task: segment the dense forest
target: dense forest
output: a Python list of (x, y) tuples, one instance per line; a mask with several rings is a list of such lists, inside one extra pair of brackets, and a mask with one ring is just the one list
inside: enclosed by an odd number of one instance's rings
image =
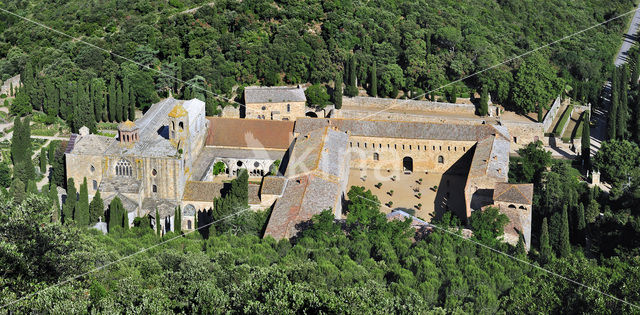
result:
[[(120, 121), (133, 118), (135, 108), (144, 109), (161, 97), (172, 95), (184, 98), (197, 97), (207, 102), (207, 114), (215, 114), (219, 105), (224, 105), (248, 84), (272, 85), (308, 83), (332, 85), (338, 76), (345, 85), (344, 94), (356, 95), (360, 86), (373, 96), (417, 96), (594, 24), (628, 12), (633, 1), (494, 1), (488, 0), (462, 3), (449, 1), (222, 1), (210, 2), (170, 0), (150, 1), (4, 1), (3, 8), (31, 18), (72, 36), (74, 40), (5, 13), (0, 23), (0, 72), (4, 79), (22, 72), (26, 86), (12, 107), (13, 114), (24, 115), (33, 110), (42, 110), (52, 116), (61, 116), (75, 130), (82, 125), (93, 126), (96, 121)], [(437, 93), (455, 100), (455, 95), (477, 90), (520, 112), (533, 112), (546, 105), (564, 88), (564, 84), (579, 85), (596, 98), (611, 68), (611, 59), (620, 41), (620, 34), (628, 18), (621, 18), (535, 53), (524, 60), (516, 59)], [(81, 42), (77, 39), (102, 48), (111, 54)]]

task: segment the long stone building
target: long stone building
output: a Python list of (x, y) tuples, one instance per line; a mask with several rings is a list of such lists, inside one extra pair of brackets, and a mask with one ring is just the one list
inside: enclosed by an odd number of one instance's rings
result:
[[(88, 134), (72, 135), (67, 148), (67, 177), (74, 178), (78, 186), (86, 176), (91, 194), (100, 189), (106, 205), (118, 195), (129, 212), (130, 223), (136, 217), (155, 214), (155, 208), (159, 209), (163, 231), (174, 230), (173, 217), (175, 208), (181, 205), (183, 230), (193, 230), (198, 217), (213, 207), (213, 199), (225, 193), (225, 183), (236, 176), (241, 169), (246, 169), (250, 175), (249, 204), (252, 209), (273, 209), (264, 234), (278, 239), (293, 237), (312, 216), (330, 208), (337, 220), (341, 218), (350, 169), (453, 174), (464, 179), (464, 184), (442, 190), (445, 195), (438, 206), (455, 213), (465, 222), (473, 212), (493, 204), (513, 219), (505, 231), (505, 239), (511, 242), (523, 233), (529, 247), (532, 191), (528, 186), (508, 186), (508, 159), (511, 137), (504, 126), (484, 124), (464, 124), (304, 117), (304, 103), (301, 111), (296, 110), (288, 120), (266, 118), (256, 112), (256, 119), (204, 117), (204, 103), (198, 100), (183, 101), (170, 98), (154, 105), (138, 121), (121, 123), (117, 138)], [(220, 163), (225, 167), (221, 174), (213, 175), (213, 167)], [(465, 202), (453, 203), (445, 200), (457, 200)]]

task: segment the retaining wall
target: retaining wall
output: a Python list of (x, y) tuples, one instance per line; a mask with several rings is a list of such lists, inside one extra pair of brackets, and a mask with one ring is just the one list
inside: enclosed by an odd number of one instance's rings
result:
[(458, 104), (439, 102), (424, 101), (403, 99), (378, 98), (370, 97), (362, 97), (358, 96), (353, 98), (343, 97), (343, 106), (351, 106), (355, 107), (379, 109), (381, 110), (393, 106), (398, 109), (417, 110), (456, 113), (475, 114), (475, 106), (472, 104)]

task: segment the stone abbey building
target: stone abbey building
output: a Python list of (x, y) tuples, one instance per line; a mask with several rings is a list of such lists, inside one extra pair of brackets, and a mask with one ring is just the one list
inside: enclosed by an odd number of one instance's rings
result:
[[(505, 239), (510, 242), (517, 241), (519, 232), (524, 235), (528, 248), (530, 240), (532, 185), (507, 185), (511, 136), (504, 126), (485, 124), (420, 122), (304, 117), (304, 103), (295, 105), (287, 118), (272, 107), (247, 105), (247, 118), (205, 117), (204, 103), (196, 99), (186, 101), (170, 98), (153, 105), (139, 120), (120, 124), (116, 138), (84, 133), (71, 136), (66, 153), (67, 177), (73, 178), (78, 185), (87, 177), (90, 196), (100, 189), (106, 208), (112, 199), (118, 195), (129, 213), (129, 221), (148, 214), (153, 217), (158, 208), (163, 231), (174, 230), (173, 219), (175, 207), (182, 206), (182, 230), (194, 230), (197, 216), (213, 207), (213, 199), (223, 193), (226, 180), (234, 178), (240, 169), (247, 169), (250, 177), (249, 204), (252, 209), (272, 209), (265, 233), (277, 239), (294, 237), (304, 223), (323, 210), (331, 209), (338, 220), (342, 218), (350, 169), (455, 174), (464, 178), (464, 183), (443, 197), (446, 208), (460, 216), (465, 223), (471, 212), (493, 204), (509, 216), (511, 222), (505, 230)], [(258, 88), (277, 105), (296, 104), (290, 94), (277, 98), (280, 88)], [(220, 162), (224, 164), (223, 174), (213, 176), (213, 166)], [(465, 200), (458, 206), (446, 205), (446, 199)], [(265, 111), (278, 112), (268, 119)]]

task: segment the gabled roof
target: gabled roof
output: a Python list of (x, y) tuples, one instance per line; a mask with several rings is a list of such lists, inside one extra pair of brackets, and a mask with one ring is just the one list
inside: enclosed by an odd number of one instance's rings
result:
[[(121, 201), (124, 208), (127, 212), (131, 212), (137, 210), (138, 208), (138, 203), (135, 201), (118, 192), (115, 194), (113, 194), (103, 199), (103, 204), (105, 211), (107, 210), (112, 200), (116, 197), (118, 197)], [(106, 217), (102, 219), (106, 221)]]
[(245, 104), (258, 103), (271, 103), (294, 102), (306, 102), (306, 98), (304, 93), (304, 89), (297, 87), (289, 87), (285, 86), (275, 87), (270, 87), (250, 86), (245, 88), (244, 92), (245, 96)]
[(494, 201), (508, 202), (510, 203), (531, 205), (533, 196), (533, 184), (519, 184), (501, 183), (497, 183), (494, 190), (493, 197)]
[(206, 143), (207, 146), (235, 147), (245, 148), (268, 149), (277, 149), (284, 150), (288, 149), (290, 144), (293, 139), (293, 131), (294, 123), (290, 121), (262, 120), (252, 119), (227, 118), (207, 117), (210, 123)]

